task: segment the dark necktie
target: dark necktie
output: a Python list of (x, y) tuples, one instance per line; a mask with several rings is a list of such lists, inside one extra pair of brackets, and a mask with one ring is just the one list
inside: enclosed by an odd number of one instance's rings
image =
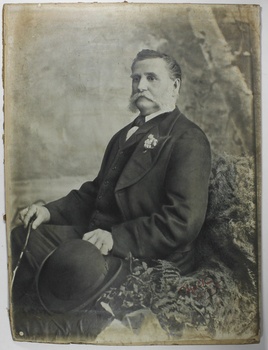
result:
[(137, 128), (140, 128), (144, 123), (145, 125), (145, 116), (142, 116), (140, 115), (133, 121), (131, 129), (129, 130), (127, 134), (126, 138), (125, 142), (126, 141), (136, 132)]
[(132, 128), (133, 127), (135, 126), (140, 127), (144, 124), (145, 124), (145, 116), (143, 116), (139, 115), (133, 122)]

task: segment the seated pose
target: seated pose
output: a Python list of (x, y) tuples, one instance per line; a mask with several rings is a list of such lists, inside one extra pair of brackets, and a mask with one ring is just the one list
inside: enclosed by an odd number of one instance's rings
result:
[(130, 110), (140, 112), (136, 119), (113, 136), (107, 147), (99, 173), (95, 180), (84, 183), (79, 190), (73, 190), (67, 196), (43, 206), (32, 205), (20, 212), (20, 218), (24, 225), (14, 230), (12, 236), (13, 269), (15, 269), (22, 248), (25, 244), (26, 229), (31, 219), (33, 230), (28, 242), (25, 256), (17, 272), (21, 284), (20, 291), (25, 291), (40, 265), (53, 248), (68, 240), (78, 238), (89, 242), (96, 246), (103, 255), (109, 255), (123, 259), (130, 255), (136, 258), (147, 259), (161, 259), (169, 261), (176, 265), (183, 275), (193, 271), (195, 254), (195, 241), (204, 221), (206, 213), (211, 162), (210, 145), (203, 131), (180, 112), (176, 105), (181, 83), (181, 69), (177, 62), (169, 56), (152, 50), (141, 50), (132, 63), (132, 94), (130, 100)]

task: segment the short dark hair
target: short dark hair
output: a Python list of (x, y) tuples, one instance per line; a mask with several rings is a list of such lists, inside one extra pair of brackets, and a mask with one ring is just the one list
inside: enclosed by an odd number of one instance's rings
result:
[(167, 66), (169, 73), (171, 79), (178, 79), (182, 80), (182, 76), (181, 69), (179, 65), (174, 58), (168, 55), (161, 53), (157, 51), (146, 49), (144, 49), (138, 53), (132, 64), (131, 69), (132, 69), (132, 71), (134, 66), (137, 61), (141, 61), (146, 59), (159, 58), (163, 59), (167, 64)]

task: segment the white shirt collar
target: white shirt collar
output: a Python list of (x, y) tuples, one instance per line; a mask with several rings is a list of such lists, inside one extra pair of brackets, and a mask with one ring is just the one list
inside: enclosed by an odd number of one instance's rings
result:
[(175, 105), (173, 109), (168, 108), (163, 109), (149, 115), (145, 117), (145, 122), (146, 122), (154, 118), (159, 115), (165, 113), (170, 112), (175, 109)]
[[(145, 122), (146, 122), (154, 118), (159, 115), (165, 113), (170, 112), (175, 109), (175, 105), (173, 109), (170, 108), (166, 108), (151, 114), (145, 117)], [(139, 127), (137, 126), (133, 126), (135, 127), (130, 128), (127, 133), (126, 137), (126, 141), (127, 140), (136, 132)]]

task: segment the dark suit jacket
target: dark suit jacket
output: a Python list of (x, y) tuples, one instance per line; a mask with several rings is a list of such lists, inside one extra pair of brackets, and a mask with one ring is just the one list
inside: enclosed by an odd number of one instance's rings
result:
[[(116, 156), (139, 138), (137, 145), (120, 176), (115, 188), (115, 198), (122, 215), (122, 222), (111, 228), (114, 244), (112, 252), (116, 256), (125, 257), (131, 252), (134, 257), (146, 259), (165, 259), (174, 263), (180, 268), (182, 273), (191, 272), (194, 262), (194, 242), (201, 228), (204, 221), (207, 205), (211, 159), (209, 142), (201, 129), (189, 120), (176, 108), (173, 112), (164, 114), (149, 121), (145, 124), (125, 143), (125, 138), (131, 124), (119, 131), (111, 140), (106, 150), (100, 171), (96, 179), (92, 182), (87, 182), (78, 190), (73, 190), (66, 197), (46, 205), (51, 214), (51, 223), (56, 224), (88, 226), (91, 219), (95, 214), (95, 202), (100, 188), (103, 184)], [(144, 143), (151, 133), (158, 141), (155, 147), (145, 152)]]

